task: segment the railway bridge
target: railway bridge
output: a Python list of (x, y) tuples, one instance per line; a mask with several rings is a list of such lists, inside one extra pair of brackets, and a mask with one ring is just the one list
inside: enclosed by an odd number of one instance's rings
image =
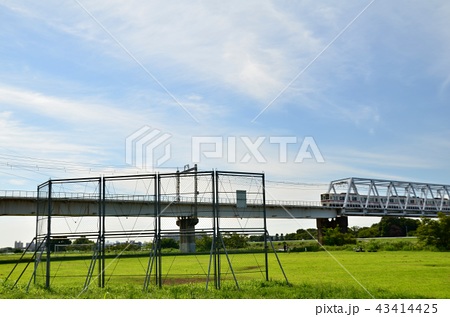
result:
[[(450, 186), (434, 184), (361, 178), (347, 178), (331, 181), (328, 190), (316, 201), (284, 201), (266, 200), (263, 194), (252, 195), (244, 190), (228, 190), (226, 197), (199, 196), (197, 189), (194, 195), (189, 191), (180, 191), (178, 182), (176, 190), (157, 195), (121, 193), (106, 191), (101, 195), (97, 192), (60, 191), (39, 187), (38, 191), (0, 190), (0, 216), (38, 216), (39, 202), (48, 202), (51, 196), (51, 217), (93, 217), (102, 215), (108, 217), (171, 217), (178, 219), (177, 223), (180, 228), (195, 230), (196, 222), (191, 219), (211, 218), (215, 209), (219, 218), (311, 219), (316, 219), (320, 239), (323, 228), (338, 226), (346, 230), (348, 223), (348, 217), (354, 216), (375, 217), (387, 216), (404, 217), (437, 217), (439, 211), (450, 215)], [(198, 176), (195, 172), (195, 186), (199, 187)], [(72, 183), (75, 180), (64, 180), (63, 184)], [(183, 176), (192, 175), (186, 172)], [(48, 214), (47, 206), (44, 215)]]
[[(41, 257), (37, 252), (46, 253), (45, 286), (49, 288), (51, 277), (51, 241), (86, 237), (97, 240), (90, 267), (86, 277), (85, 288), (89, 285), (94, 273), (94, 266), (98, 263), (98, 284), (103, 288), (105, 284), (105, 252), (106, 238), (146, 236), (154, 239), (145, 279), (144, 287), (148, 287), (153, 273), (158, 285), (162, 286), (161, 253), (161, 239), (164, 234), (179, 237), (181, 253), (195, 253), (196, 235), (201, 233), (212, 236), (210, 263), (214, 263), (213, 273), (215, 286), (220, 289), (221, 272), (220, 265), (221, 248), (226, 251), (222, 233), (258, 234), (264, 236), (264, 252), (267, 281), (269, 279), (268, 266), (268, 249), (269, 241), (266, 219), (316, 219), (319, 243), (322, 243), (322, 228), (339, 226), (344, 232), (348, 227), (348, 216), (363, 216), (437, 217), (440, 212), (450, 215), (450, 186), (443, 185), (356, 178), (349, 178), (332, 181), (327, 191), (321, 195), (320, 200), (312, 202), (294, 201), (276, 201), (266, 200), (265, 174), (229, 172), (199, 172), (195, 169), (176, 173), (51, 180), (38, 186), (37, 191), (0, 191), (0, 216), (34, 216), (36, 220), (35, 272)], [(126, 228), (121, 222), (118, 230), (112, 229), (107, 220), (124, 218), (133, 217), (153, 220), (150, 228)], [(234, 227), (224, 225), (226, 219), (243, 219), (257, 221), (257, 225)], [(162, 226), (162, 220), (174, 218), (179, 230), (169, 229)], [(79, 226), (81, 222), (91, 224), (86, 230)], [(205, 227), (204, 218), (212, 220)], [(71, 219), (76, 225), (71, 228)], [(69, 229), (58, 229), (65, 226)]]

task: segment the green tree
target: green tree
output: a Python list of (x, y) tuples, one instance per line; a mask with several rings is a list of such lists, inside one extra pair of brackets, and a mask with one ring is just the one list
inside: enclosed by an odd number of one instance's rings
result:
[(417, 236), (419, 240), (426, 245), (430, 246), (434, 246), (441, 250), (450, 250), (450, 216), (447, 216), (443, 213), (441, 211), (438, 215), (438, 220), (423, 218), (420, 225), (417, 230)]
[(364, 227), (359, 229), (357, 235), (360, 238), (368, 238), (379, 237), (380, 234), (378, 224), (375, 224), (370, 227)]
[[(249, 237), (249, 241), (252, 242), (263, 242), (264, 240), (264, 235), (252, 235), (250, 236)], [(295, 240), (294, 238), (293, 240)]]
[(204, 251), (209, 251), (211, 250), (212, 242), (212, 237), (205, 235), (198, 238), (196, 240), (196, 250), (201, 252)]
[(408, 235), (408, 232), (412, 232), (416, 230), (420, 224), (419, 220), (401, 217), (383, 217), (378, 225), (380, 232), (380, 236), (385, 237), (403, 237)]
[(297, 239), (295, 240), (310, 240), (317, 239), (318, 237), (316, 228), (309, 228), (307, 229), (299, 229), (296, 231)]
[(288, 233), (284, 236), (285, 240), (297, 240), (297, 234), (295, 233)]
[(178, 249), (179, 247), (179, 245), (177, 241), (171, 238), (162, 238), (160, 242), (162, 244), (160, 244), (162, 249)]
[(223, 238), (226, 248), (230, 248), (235, 249), (244, 248), (247, 246), (248, 242), (248, 238), (244, 235), (240, 235), (236, 233), (232, 233), (232, 234), (224, 236)]
[(341, 246), (347, 244), (354, 244), (356, 243), (356, 239), (352, 237), (352, 235), (348, 233), (342, 233), (338, 225), (336, 228), (325, 228), (323, 231), (323, 243), (324, 245), (328, 245)]
[(90, 244), (94, 244), (95, 242), (91, 240), (90, 240), (84, 236), (83, 235), (82, 237), (75, 239), (73, 243), (75, 245)]
[(106, 247), (106, 250), (110, 252), (117, 252), (134, 251), (138, 251), (141, 249), (142, 245), (139, 243), (135, 243), (132, 241), (128, 242), (119, 243)]
[(151, 242), (144, 242), (142, 245), (142, 250), (151, 250), (153, 247), (153, 243)]
[(74, 251), (92, 251), (94, 246), (95, 242), (83, 236), (74, 240), (71, 246), (67, 247), (67, 250)]

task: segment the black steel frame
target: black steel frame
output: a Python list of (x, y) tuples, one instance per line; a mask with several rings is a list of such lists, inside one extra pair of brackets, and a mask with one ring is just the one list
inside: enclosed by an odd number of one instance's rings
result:
[[(239, 286), (222, 237), (223, 233), (220, 225), (221, 213), (221, 207), (220, 200), (222, 193), (219, 188), (221, 178), (225, 176), (255, 178), (261, 183), (261, 209), (263, 221), (262, 228), (255, 230), (264, 235), (265, 280), (269, 281), (269, 270), (268, 253), (270, 244), (285, 278), (287, 279), (275, 250), (268, 235), (266, 215), (265, 177), (263, 173), (256, 173), (221, 171), (199, 172), (196, 167), (187, 171), (172, 173), (162, 173), (86, 178), (60, 179), (50, 180), (38, 186), (37, 202), (36, 233), (35, 241), (37, 245), (46, 245), (37, 252), (45, 253), (45, 287), (50, 288), (51, 264), (51, 255), (50, 240), (55, 237), (52, 233), (53, 200), (54, 200), (52, 189), (55, 184), (76, 183), (93, 183), (97, 184), (98, 191), (95, 195), (98, 206), (98, 232), (87, 233), (90, 237), (97, 238), (96, 247), (93, 253), (91, 263), (86, 278), (84, 289), (89, 287), (97, 264), (98, 270), (97, 278), (99, 287), (105, 287), (105, 249), (107, 237), (131, 236), (135, 232), (108, 232), (105, 220), (107, 216), (106, 209), (108, 204), (107, 185), (112, 182), (127, 180), (148, 180), (154, 183), (148, 201), (149, 208), (153, 208), (152, 217), (156, 220), (153, 228), (143, 234), (153, 238), (152, 248), (150, 252), (144, 284), (144, 291), (150, 286), (153, 274), (155, 286), (161, 287), (163, 283), (162, 276), (162, 266), (161, 237), (165, 232), (161, 225), (161, 219), (165, 211), (161, 207), (161, 200), (164, 193), (161, 187), (161, 181), (168, 178), (193, 177), (195, 181), (194, 194), (196, 207), (198, 194), (197, 177), (211, 177), (211, 185), (211, 208), (212, 228), (207, 230), (212, 236), (212, 243), (210, 253), (210, 259), (206, 283), (207, 289), (211, 278), (211, 268), (215, 289), (221, 289), (221, 256), (225, 256), (238, 288)], [(37, 269), (40, 264), (41, 256), (36, 256), (33, 276), (35, 283)], [(45, 234), (38, 230), (42, 220), (47, 220)], [(243, 232), (243, 228), (235, 228), (234, 232)], [(194, 218), (197, 216), (195, 207)], [(171, 203), (176, 204), (176, 199)], [(140, 232), (139, 237), (144, 233)]]

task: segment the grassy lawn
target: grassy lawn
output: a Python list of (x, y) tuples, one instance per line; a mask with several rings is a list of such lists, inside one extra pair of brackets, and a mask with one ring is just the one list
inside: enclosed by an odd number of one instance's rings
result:
[(403, 251), (387, 252), (361, 253), (346, 251), (336, 251), (329, 254), (324, 252), (306, 253), (299, 253), (293, 257), (289, 254), (280, 254), (285, 270), (292, 283), (309, 283), (314, 284), (321, 283), (329, 283), (334, 286), (345, 285), (359, 289), (365, 289), (376, 298), (450, 298), (450, 253), (428, 252), (424, 251), (418, 252)]
[[(286, 285), (282, 272), (274, 255), (269, 253), (269, 282), (265, 282), (264, 259), (263, 254), (232, 254), (228, 257), (232, 264), (231, 269), (225, 256), (221, 258), (222, 286), (220, 290), (215, 289), (212, 278), (206, 291), (206, 283), (210, 260), (209, 255), (169, 256), (162, 257), (163, 285), (162, 290), (152, 285), (147, 292), (142, 290), (148, 261), (147, 257), (117, 258), (107, 258), (106, 289), (97, 288), (95, 279), (87, 292), (82, 291), (90, 261), (89, 259), (53, 261), (51, 269), (52, 277), (51, 290), (47, 290), (31, 285), (29, 292), (24, 291), (32, 270), (32, 264), (14, 289), (9, 289), (25, 264), (21, 263), (15, 273), (6, 284), (0, 287), (0, 298), (348, 298), (450, 298), (450, 252), (412, 251), (397, 251), (363, 252), (341, 251), (322, 252), (278, 253), (282, 265), (291, 286)], [(0, 255), (0, 282), (3, 282), (15, 263), (1, 264), (5, 257)], [(237, 279), (238, 289), (233, 278), (233, 272)]]

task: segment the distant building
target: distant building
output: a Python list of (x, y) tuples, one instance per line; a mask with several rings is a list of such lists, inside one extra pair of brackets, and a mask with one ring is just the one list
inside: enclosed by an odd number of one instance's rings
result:
[(23, 249), (24, 245), (23, 247), (23, 242), (19, 241), (15, 241), (14, 246), (15, 249)]
[(35, 243), (26, 243), (26, 248), (30, 251), (35, 251), (36, 246)]

